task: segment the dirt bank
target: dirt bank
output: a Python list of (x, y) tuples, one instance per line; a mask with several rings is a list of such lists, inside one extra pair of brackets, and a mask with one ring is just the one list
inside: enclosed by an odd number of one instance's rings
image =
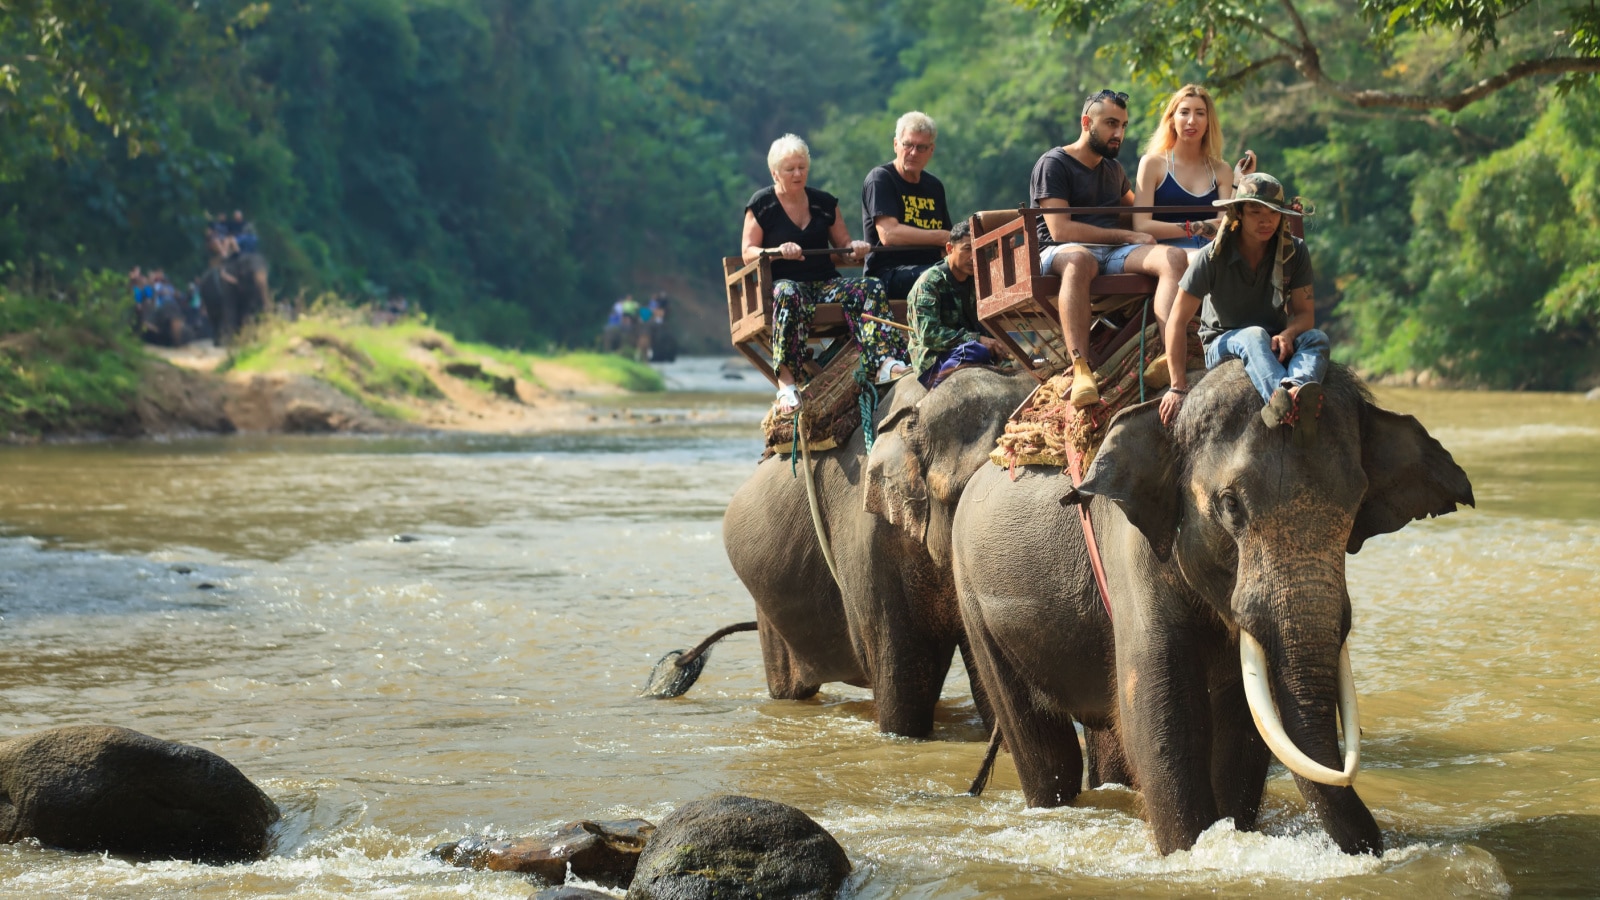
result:
[[(387, 396), (377, 410), (315, 375), (292, 371), (219, 371), (227, 361), (227, 353), (208, 346), (173, 350), (154, 348), (129, 420), (114, 431), (117, 436), (169, 436), (211, 433), (396, 433), (441, 430), (512, 433), (583, 428), (608, 417), (597, 416), (587, 399), (625, 391), (557, 361), (541, 361), (531, 365), (542, 384), (514, 374), (493, 360), (459, 352), (446, 362), (422, 351), (410, 355), (428, 384), (414, 385), (411, 393)], [(351, 349), (324, 343), (324, 349), (344, 356)], [(295, 347), (303, 354), (313, 353), (311, 341)]]

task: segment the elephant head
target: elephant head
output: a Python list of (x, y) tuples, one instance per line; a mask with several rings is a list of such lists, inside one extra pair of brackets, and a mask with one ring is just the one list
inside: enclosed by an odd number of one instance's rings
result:
[(912, 541), (925, 546), (940, 568), (949, 567), (952, 517), (967, 481), (986, 461), (1009, 416), (1026, 397), (1035, 382), (1021, 375), (1003, 375), (985, 368), (959, 370), (917, 402), (890, 409), (878, 426), (879, 433), (866, 465), (865, 510), (901, 528)]
[(1237, 635), (1245, 693), (1257, 728), (1269, 748), (1296, 776), (1302, 792), (1340, 846), (1350, 852), (1382, 847), (1375, 824), (1350, 787), (1359, 761), (1359, 720), (1346, 640), (1352, 618), (1344, 562), (1373, 536), (1395, 531), (1414, 519), (1442, 515), (1474, 501), (1467, 475), (1414, 418), (1379, 409), (1356, 377), (1337, 365), (1329, 372), (1317, 440), (1302, 447), (1287, 426), (1269, 430), (1260, 418), (1261, 400), (1235, 361), (1206, 374), (1193, 391), (1171, 431), (1161, 425), (1156, 402), (1133, 407), (1117, 415), (1082, 485), (1065, 498), (1070, 503), (1096, 496), (1112, 501), (1148, 542), (1155, 564), (1166, 566)]

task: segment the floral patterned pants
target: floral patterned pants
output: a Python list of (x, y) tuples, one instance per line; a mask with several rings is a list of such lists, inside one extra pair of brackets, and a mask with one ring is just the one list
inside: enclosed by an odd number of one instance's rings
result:
[(775, 370), (786, 365), (800, 382), (805, 378), (798, 365), (805, 360), (807, 335), (818, 303), (840, 303), (851, 334), (863, 348), (869, 373), (876, 371), (885, 359), (905, 360), (907, 356), (906, 335), (900, 330), (862, 319), (862, 312), (890, 320), (891, 314), (882, 283), (874, 277), (839, 277), (827, 281), (803, 282), (780, 280), (775, 283), (773, 292), (775, 304), (773, 363)]

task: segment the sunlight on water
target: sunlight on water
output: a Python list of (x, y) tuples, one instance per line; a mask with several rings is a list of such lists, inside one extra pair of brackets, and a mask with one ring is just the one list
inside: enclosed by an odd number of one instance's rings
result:
[[(576, 818), (663, 817), (680, 802), (725, 790), (796, 803), (831, 829), (858, 864), (850, 885), (857, 897), (1248, 896), (1480, 897), (1600, 894), (1600, 706), (1600, 405), (1555, 395), (1379, 391), (1385, 405), (1416, 414), (1471, 473), (1480, 507), (1376, 539), (1347, 563), (1355, 619), (1351, 645), (1365, 728), (1360, 791), (1385, 833), (1383, 857), (1345, 857), (1325, 838), (1282, 768), (1273, 766), (1258, 834), (1218, 823), (1189, 851), (1159, 856), (1140, 817), (1142, 798), (1125, 788), (1090, 790), (1070, 809), (1026, 810), (1007, 756), (983, 798), (962, 797), (988, 738), (957, 664), (928, 742), (879, 736), (868, 691), (831, 684), (806, 703), (768, 700), (755, 635), (729, 637), (689, 696), (662, 703), (636, 696), (657, 658), (753, 611), (722, 550), (721, 509), (758, 460), (764, 381), (734, 393), (680, 393), (611, 401), (673, 414), (659, 425), (571, 435), (223, 440), (0, 449), (0, 738), (58, 725), (106, 722), (209, 748), (232, 760), (283, 807), (272, 856), (256, 864), (219, 867), (128, 861), (19, 844), (0, 847), (0, 897), (526, 897), (534, 887), (520, 875), (454, 870), (425, 857), (432, 846), (470, 835), (525, 836)], [(718, 390), (721, 370), (708, 366), (678, 377), (686, 391)]]

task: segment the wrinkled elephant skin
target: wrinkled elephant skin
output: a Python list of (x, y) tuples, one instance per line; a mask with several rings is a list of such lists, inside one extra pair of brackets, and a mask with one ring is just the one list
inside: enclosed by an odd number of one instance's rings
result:
[[(1243, 830), (1254, 827), (1270, 755), (1244, 696), (1239, 633), (1247, 633), (1262, 648), (1269, 717), (1276, 713), (1288, 741), (1316, 767), (1337, 772), (1346, 764), (1339, 745), (1340, 661), (1352, 621), (1343, 560), (1370, 538), (1474, 502), (1466, 474), (1415, 419), (1379, 409), (1356, 377), (1337, 365), (1329, 372), (1318, 440), (1298, 447), (1289, 427), (1267, 430), (1259, 414), (1261, 403), (1238, 362), (1228, 362), (1198, 381), (1172, 430), (1161, 426), (1155, 401), (1120, 412), (1078, 491), (1054, 470), (1031, 468), (1012, 484), (998, 468), (978, 473), (963, 496), (954, 527), (955, 572), (963, 615), (979, 672), (1031, 806), (1064, 805), (1078, 794), (1081, 763), (1071, 721), (1115, 725), (1160, 851), (1190, 848), (1203, 829), (1228, 816)], [(1380, 852), (1382, 835), (1353, 786), (1313, 782), (1296, 775), (1299, 788), (1331, 837), (1347, 852)], [(1108, 619), (1093, 581), (1074, 503), (1089, 503), (1106, 570), (1112, 616)]]
[(768, 458), (735, 494), (724, 518), (724, 538), (732, 566), (755, 600), (768, 689), (775, 699), (802, 699), (814, 695), (823, 683), (837, 681), (873, 689), (879, 730), (917, 738), (932, 730), (934, 709), (955, 651), (965, 645), (950, 569), (950, 523), (966, 479), (983, 464), (1008, 415), (1026, 395), (1033, 382), (983, 369), (959, 371), (931, 394), (907, 377), (882, 394), (876, 414), (876, 442), (869, 457), (860, 430), (842, 448), (812, 454), (820, 510), (838, 570), (837, 582), (829, 570), (810, 517), (803, 472), (796, 478), (786, 457)]

